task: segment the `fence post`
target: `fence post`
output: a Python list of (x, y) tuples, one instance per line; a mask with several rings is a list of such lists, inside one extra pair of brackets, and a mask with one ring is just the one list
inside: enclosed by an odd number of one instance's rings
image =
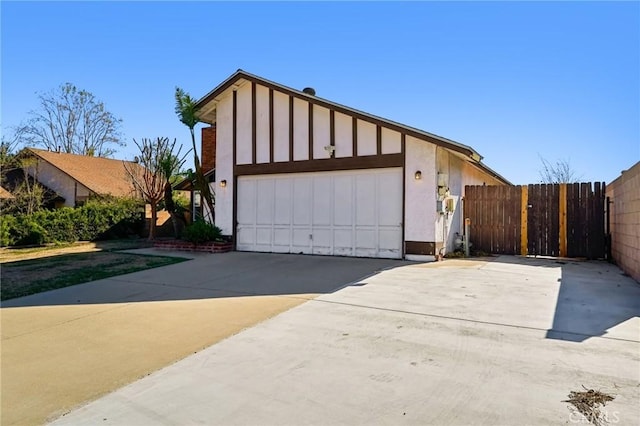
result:
[(470, 218), (465, 218), (465, 230), (464, 228), (465, 241), (464, 245), (465, 251), (465, 257), (469, 257), (470, 255), (470, 226), (471, 222)]
[(559, 257), (567, 257), (567, 184), (562, 182), (559, 186)]
[(528, 216), (528, 188), (526, 185), (522, 185), (521, 190), (522, 191), (521, 196), (521, 243), (520, 254), (525, 257), (528, 253), (528, 228), (527, 224)]

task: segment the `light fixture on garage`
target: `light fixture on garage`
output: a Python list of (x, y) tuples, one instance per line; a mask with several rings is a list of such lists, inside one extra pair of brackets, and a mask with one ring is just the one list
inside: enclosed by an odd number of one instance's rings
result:
[(221, 180), (220, 183), (220, 187), (225, 188), (227, 185), (227, 181), (225, 180)]
[(421, 180), (422, 176), (422, 174), (420, 170), (416, 171), (414, 176), (415, 180)]

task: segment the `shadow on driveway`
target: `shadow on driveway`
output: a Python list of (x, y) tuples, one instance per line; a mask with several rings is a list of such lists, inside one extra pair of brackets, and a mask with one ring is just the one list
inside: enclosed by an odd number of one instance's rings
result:
[[(2, 308), (17, 307), (145, 302), (187, 300), (259, 295), (304, 295), (329, 293), (346, 285), (357, 282), (382, 270), (410, 264), (406, 261), (378, 259), (238, 252), (220, 254), (195, 254), (191, 261), (114, 277), (2, 302)], [(169, 252), (158, 251), (157, 254), (174, 255)]]
[[(500, 256), (493, 262), (560, 269), (559, 284), (552, 327), (547, 331), (546, 338), (578, 342), (582, 342), (593, 336), (606, 336), (609, 329), (634, 318), (640, 318), (640, 284), (624, 274), (617, 266), (603, 261), (584, 261), (568, 259), (527, 258), (512, 256)], [(640, 328), (636, 336), (640, 339)]]

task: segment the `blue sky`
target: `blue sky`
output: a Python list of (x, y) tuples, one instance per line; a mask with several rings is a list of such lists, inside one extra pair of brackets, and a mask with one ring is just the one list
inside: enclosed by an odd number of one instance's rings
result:
[(3, 130), (19, 124), (38, 106), (37, 95), (68, 81), (95, 94), (115, 115), (123, 119), (123, 134), (128, 146), (119, 151), (117, 158), (132, 158), (135, 153), (132, 138), (166, 136), (190, 146), (188, 130), (175, 118), (173, 90), (178, 85), (199, 99), (239, 68), (294, 88), (315, 87), (318, 96), (470, 145), (485, 157), (485, 163), (516, 184), (539, 182), (540, 155), (551, 161), (566, 159), (585, 181), (611, 181), (640, 159), (640, 2), (490, 2), (325, 3), (119, 2), (0, 2), (2, 31), (1, 115)]

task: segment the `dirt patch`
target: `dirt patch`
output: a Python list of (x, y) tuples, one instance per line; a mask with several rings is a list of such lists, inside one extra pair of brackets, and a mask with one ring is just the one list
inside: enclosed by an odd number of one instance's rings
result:
[(608, 423), (600, 410), (600, 408), (606, 405), (606, 403), (614, 400), (613, 396), (591, 389), (587, 389), (583, 387), (586, 391), (571, 391), (568, 397), (570, 398), (561, 402), (568, 402), (591, 423), (596, 426), (600, 426)]
[(2, 265), (0, 291), (1, 299), (5, 300), (78, 284), (114, 276), (167, 265), (183, 261), (187, 259), (161, 256), (149, 256), (115, 252), (100, 251), (72, 254), (66, 254), (30, 260), (19, 261), (8, 263)]

